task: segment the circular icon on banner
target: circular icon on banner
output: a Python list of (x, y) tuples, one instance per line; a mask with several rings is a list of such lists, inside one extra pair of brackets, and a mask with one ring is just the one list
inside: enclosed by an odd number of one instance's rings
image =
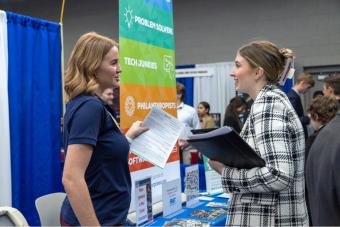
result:
[(125, 110), (126, 114), (130, 117), (134, 114), (135, 108), (135, 101), (133, 97), (132, 96), (128, 96), (125, 100)]

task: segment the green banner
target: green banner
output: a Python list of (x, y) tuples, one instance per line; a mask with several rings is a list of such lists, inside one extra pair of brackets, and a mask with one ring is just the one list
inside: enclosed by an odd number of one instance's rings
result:
[(175, 82), (175, 72), (174, 51), (168, 49), (162, 48), (147, 44), (141, 43), (120, 37), (120, 46), (124, 46), (126, 48), (120, 48), (120, 64), (123, 71), (121, 77), (121, 82), (129, 84), (141, 84), (153, 86), (174, 86)]
[(147, 3), (142, 0), (121, 0), (120, 2), (119, 21), (120, 37), (128, 38), (129, 39), (134, 40), (169, 49), (174, 49), (174, 33), (173, 26), (172, 11), (168, 12), (159, 8), (155, 7), (151, 4)]
[[(172, 5), (172, 0), (119, 0), (119, 35), (120, 63), (122, 70), (121, 78), (120, 103), (120, 109), (121, 123), (125, 128), (130, 126), (135, 120), (141, 120), (147, 115), (148, 111), (143, 108), (135, 108), (150, 103), (169, 104), (169, 107), (163, 109), (175, 116), (177, 110), (176, 101), (175, 59)], [(132, 182), (139, 179), (143, 176), (152, 176), (153, 183), (152, 190), (154, 203), (162, 200), (162, 183), (166, 180), (171, 180), (180, 178), (179, 158), (178, 149), (175, 149), (171, 154), (164, 169), (156, 167), (141, 158), (137, 157), (130, 153), (129, 156), (129, 166), (132, 173), (131, 177)], [(132, 190), (131, 197), (130, 212), (134, 211), (135, 207), (135, 202), (134, 183), (132, 183)]]

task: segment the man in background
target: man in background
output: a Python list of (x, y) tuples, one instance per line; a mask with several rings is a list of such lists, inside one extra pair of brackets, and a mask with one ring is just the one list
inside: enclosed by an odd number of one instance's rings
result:
[(332, 97), (336, 99), (340, 107), (340, 73), (336, 74), (338, 75), (333, 76), (329, 76), (325, 78), (324, 83), (324, 87), (323, 91), (325, 96)]
[(191, 156), (190, 152), (191, 148), (185, 140), (190, 133), (191, 128), (192, 129), (200, 129), (200, 123), (196, 109), (184, 103), (185, 99), (185, 94), (186, 90), (184, 85), (180, 83), (176, 83), (177, 103), (177, 116), (178, 120), (184, 123), (185, 127), (179, 139), (179, 144), (181, 152), (181, 161), (185, 164), (191, 164)]
[(297, 78), (296, 82), (293, 88), (289, 91), (288, 91), (287, 95), (300, 120), (302, 124), (306, 140), (308, 137), (307, 125), (311, 122), (308, 116), (304, 115), (304, 112), (300, 96), (302, 94), (304, 94), (310, 90), (315, 84), (315, 82), (312, 76), (312, 75), (305, 73), (301, 73)]

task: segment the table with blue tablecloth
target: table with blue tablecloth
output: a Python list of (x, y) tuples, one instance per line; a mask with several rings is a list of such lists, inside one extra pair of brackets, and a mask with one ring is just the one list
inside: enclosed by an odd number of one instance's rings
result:
[(150, 224), (147, 225), (150, 226), (162, 226), (167, 222), (171, 221), (172, 220), (184, 218), (187, 219), (192, 219), (201, 221), (206, 222), (210, 222), (211, 227), (212, 226), (224, 226), (226, 221), (226, 214), (221, 217), (216, 219), (207, 219), (190, 216), (195, 210), (206, 210), (221, 209), (223, 208), (211, 207), (206, 206), (209, 202), (213, 202), (226, 204), (229, 200), (226, 198), (221, 198), (216, 195), (214, 196), (209, 196), (214, 200), (209, 201), (201, 200), (199, 201), (199, 205), (193, 208), (189, 208), (184, 206), (183, 207), (181, 211), (167, 217), (159, 216), (154, 218), (154, 221)]

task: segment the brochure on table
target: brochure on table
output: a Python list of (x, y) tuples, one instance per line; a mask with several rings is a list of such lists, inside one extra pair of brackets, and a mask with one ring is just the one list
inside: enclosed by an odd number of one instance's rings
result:
[(184, 179), (185, 184), (186, 204), (187, 207), (194, 207), (198, 205), (199, 203), (199, 170), (198, 165), (193, 165), (185, 168), (185, 181)]
[(212, 195), (220, 193), (224, 192), (223, 191), (221, 177), (221, 175), (216, 172), (216, 171), (212, 169), (208, 162), (209, 159), (207, 157), (203, 155), (204, 167), (205, 171), (206, 187), (208, 194)]
[(152, 192), (151, 181), (151, 177), (147, 177), (147, 178), (135, 181), (135, 197), (136, 217), (136, 222), (137, 226), (143, 225), (149, 223), (151, 223), (153, 219), (152, 206)]
[(163, 198), (163, 216), (165, 217), (170, 215), (182, 209), (181, 192), (181, 183), (180, 179), (175, 179), (177, 180), (168, 181), (162, 184), (163, 188), (162, 192)]

